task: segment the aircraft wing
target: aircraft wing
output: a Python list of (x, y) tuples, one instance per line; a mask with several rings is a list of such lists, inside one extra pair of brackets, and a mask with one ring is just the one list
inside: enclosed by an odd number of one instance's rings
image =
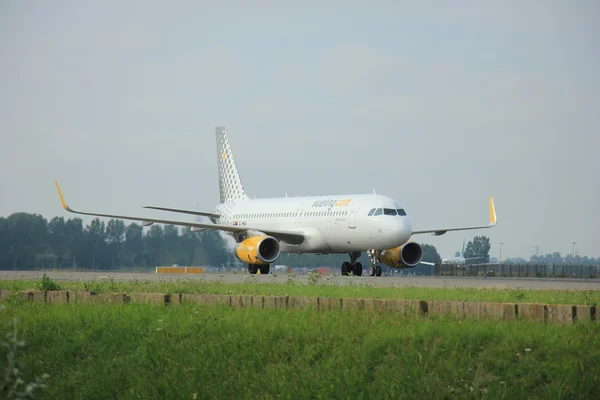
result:
[(177, 213), (181, 213), (193, 215), (204, 216), (211, 218), (219, 218), (221, 215), (217, 213), (186, 210), (160, 207), (150, 206), (144, 206), (143, 208), (158, 210), (173, 212)]
[(419, 234), (430, 233), (434, 236), (442, 235), (449, 231), (473, 230), (474, 229), (482, 229), (494, 227), (497, 223), (496, 215), (492, 196), (489, 197), (489, 203), (490, 221), (488, 225), (482, 226), (465, 227), (447, 228), (437, 229), (419, 230), (413, 231), (413, 234)]
[(207, 224), (188, 222), (165, 220), (128, 216), (124, 216), (98, 213), (82, 212), (71, 209), (66, 203), (63, 196), (57, 181), (55, 180), (56, 185), (62, 206), (66, 211), (78, 214), (119, 219), (139, 221), (146, 226), (156, 223), (167, 224), (205, 229), (212, 229), (230, 232), (258, 231), (274, 237), (284, 242), (292, 244), (301, 244), (304, 240), (304, 235), (300, 232), (274, 230), (270, 229), (263, 229), (255, 227), (247, 227), (213, 224)]
[(436, 264), (434, 263), (422, 261), (419, 262), (422, 264), (433, 266)]

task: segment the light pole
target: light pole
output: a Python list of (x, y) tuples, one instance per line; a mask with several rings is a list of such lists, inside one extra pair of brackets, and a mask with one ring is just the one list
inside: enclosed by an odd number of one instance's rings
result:
[(500, 244), (500, 248), (499, 263), (502, 264), (502, 247), (503, 243), (501, 242)]
[(576, 242), (572, 242), (572, 256), (575, 257), (575, 250)]

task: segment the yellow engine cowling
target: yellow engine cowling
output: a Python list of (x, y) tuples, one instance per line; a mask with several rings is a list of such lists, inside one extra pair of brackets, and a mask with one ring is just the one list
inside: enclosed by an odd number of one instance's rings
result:
[(234, 252), (235, 256), (244, 263), (253, 264), (269, 264), (277, 260), (280, 254), (279, 242), (274, 238), (270, 236), (254, 236), (248, 238), (236, 245)]
[(391, 268), (411, 268), (416, 266), (420, 263), (422, 256), (422, 249), (420, 245), (413, 242), (391, 249), (383, 251), (379, 257), (379, 261)]

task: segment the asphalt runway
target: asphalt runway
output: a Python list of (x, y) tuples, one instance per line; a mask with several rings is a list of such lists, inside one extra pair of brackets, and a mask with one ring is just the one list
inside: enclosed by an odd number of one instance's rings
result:
[[(592, 290), (600, 290), (600, 280), (572, 279), (522, 278), (502, 278), (456, 277), (411, 276), (397, 277), (370, 277), (366, 276), (358, 277), (324, 276), (319, 278), (319, 284), (343, 285), (358, 285), (384, 287), (420, 287), (443, 288), (458, 288), (467, 287), (476, 288), (519, 289)], [(0, 280), (39, 280), (45, 272), (52, 280), (61, 281), (100, 281), (104, 280), (127, 281), (135, 280), (142, 281), (170, 281), (181, 280), (220, 281), (227, 283), (261, 282), (268, 283), (286, 283), (290, 278), (299, 283), (309, 284), (308, 276), (283, 274), (271, 275), (259, 275), (220, 273), (210, 273), (194, 275), (172, 274), (159, 274), (147, 272), (83, 272), (61, 271), (0, 271)]]

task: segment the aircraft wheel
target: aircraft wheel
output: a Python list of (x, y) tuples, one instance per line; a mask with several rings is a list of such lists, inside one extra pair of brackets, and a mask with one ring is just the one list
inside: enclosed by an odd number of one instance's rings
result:
[(351, 264), (348, 262), (343, 262), (341, 266), (341, 270), (342, 276), (347, 276), (352, 269)]
[(357, 262), (353, 264), (353, 274), (357, 276), (362, 276), (363, 268), (362, 264), (359, 262)]
[(375, 266), (373, 265), (372, 264), (369, 270), (369, 276), (373, 277), (374, 275), (375, 277), (376, 269), (375, 271)]
[(253, 264), (248, 264), (248, 272), (251, 274), (256, 274), (258, 271), (258, 266)]
[(270, 270), (270, 264), (269, 264), (258, 267), (260, 268), (260, 273), (263, 274), (269, 274)]
[(376, 266), (375, 270), (375, 274), (378, 278), (379, 277), (382, 275), (382, 270), (381, 266), (377, 265), (379, 266)]

